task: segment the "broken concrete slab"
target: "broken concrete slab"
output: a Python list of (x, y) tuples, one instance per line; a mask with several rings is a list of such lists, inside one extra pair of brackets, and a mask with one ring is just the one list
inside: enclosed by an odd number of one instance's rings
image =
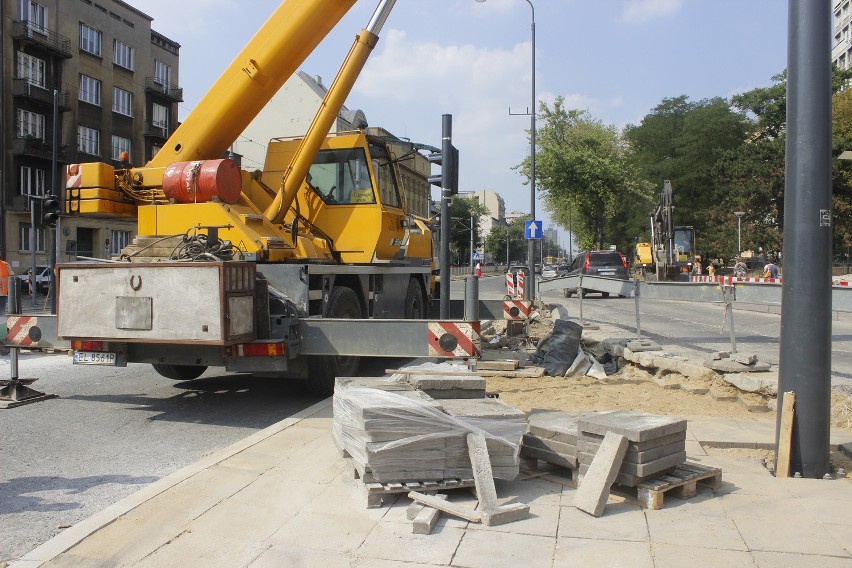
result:
[(758, 361), (748, 364), (744, 364), (730, 358), (725, 358), (717, 360), (709, 359), (704, 361), (704, 366), (719, 372), (726, 373), (756, 372), (769, 371), (771, 367), (768, 363)]
[(608, 500), (610, 488), (618, 475), (628, 444), (628, 437), (612, 432), (607, 432), (599, 450), (582, 480), (578, 486), (574, 498), (574, 506), (583, 511), (598, 517), (602, 515)]
[(590, 416), (581, 417), (578, 422), (578, 427), (581, 433), (587, 432), (594, 434), (605, 435), (610, 432), (616, 433), (627, 437), (630, 442), (642, 442), (662, 437), (667, 435), (686, 431), (687, 425), (686, 420), (628, 410), (609, 411)]
[(653, 340), (647, 339), (636, 339), (628, 342), (625, 347), (635, 353), (647, 351), (662, 351), (662, 346)]
[(486, 387), (486, 382), (484, 378), (476, 376), (444, 376), (428, 374), (413, 374), (408, 376), (408, 382), (412, 387), (422, 390), (462, 390), (469, 389), (484, 390)]
[(435, 496), (428, 495), (413, 491), (408, 493), (408, 497), (427, 506), (440, 510), (446, 513), (466, 520), (472, 522), (481, 522), (481, 512), (477, 511), (465, 506), (459, 505), (440, 499)]
[[(432, 531), (440, 516), (441, 511), (434, 508), (419, 504), (422, 508), (412, 520), (412, 534), (431, 534)], [(448, 496), (444, 494), (438, 494), (434, 497), (446, 501)], [(414, 505), (418, 503), (411, 503)]]
[(483, 511), (481, 522), (487, 526), (495, 526), (524, 519), (529, 517), (530, 509), (529, 505), (517, 503), (501, 506), (491, 511)]
[(727, 373), (722, 375), (723, 379), (741, 391), (764, 394), (771, 396), (777, 396), (778, 390), (778, 382), (777, 371), (773, 372), (771, 371), (753, 375), (749, 373)]

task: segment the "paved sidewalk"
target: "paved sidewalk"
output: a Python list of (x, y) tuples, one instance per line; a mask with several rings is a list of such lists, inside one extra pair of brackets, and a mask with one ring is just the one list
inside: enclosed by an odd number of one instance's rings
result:
[[(274, 567), (306, 566), (371, 568), (445, 566), (469, 567), (680, 566), (852, 567), (852, 480), (774, 479), (758, 462), (721, 455), (705, 455), (704, 446), (742, 440), (769, 441), (772, 424), (764, 420), (692, 419), (687, 448), (691, 460), (723, 468), (723, 486), (715, 491), (701, 487), (697, 496), (684, 502), (666, 494), (664, 509), (645, 512), (628, 499), (613, 496), (603, 518), (592, 517), (572, 507), (574, 488), (554, 477), (496, 483), (499, 498), (530, 504), (532, 516), (525, 520), (491, 528), (443, 516), (432, 535), (414, 535), (404, 513), (409, 501), (405, 496), (380, 509), (367, 509), (355, 481), (334, 447), (331, 435), (331, 398), (157, 482), (67, 530), (12, 564), (12, 568), (57, 567), (182, 566)], [(476, 500), (466, 489), (450, 492), (450, 500), (473, 504)], [(852, 441), (852, 431), (838, 431), (836, 443)]]

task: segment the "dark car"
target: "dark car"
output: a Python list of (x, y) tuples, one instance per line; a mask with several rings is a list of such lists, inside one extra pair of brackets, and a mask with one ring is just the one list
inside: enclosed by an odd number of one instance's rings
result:
[(521, 272), (528, 276), (529, 272), (529, 268), (524, 263), (516, 261), (511, 262), (509, 267), (508, 272), (514, 274), (518, 272)]
[[(566, 275), (569, 276), (582, 274), (628, 280), (628, 262), (622, 253), (612, 250), (603, 251), (585, 251), (578, 254), (573, 260)], [(575, 290), (565, 288), (564, 295), (569, 298), (574, 294)], [(595, 290), (584, 287), (584, 293)], [(608, 297), (610, 293), (602, 292), (603, 297)]]

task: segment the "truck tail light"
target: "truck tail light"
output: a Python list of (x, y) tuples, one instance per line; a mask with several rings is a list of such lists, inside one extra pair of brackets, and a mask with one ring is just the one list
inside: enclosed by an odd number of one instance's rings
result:
[(270, 357), (283, 356), (286, 351), (284, 343), (247, 343), (237, 345), (237, 356), (250, 357)]
[(623, 265), (626, 270), (628, 268), (628, 264), (626, 258), (623, 254), (619, 253)]
[(75, 340), (71, 340), (71, 348), (76, 351), (84, 351), (103, 352), (109, 350), (109, 343), (101, 341)]

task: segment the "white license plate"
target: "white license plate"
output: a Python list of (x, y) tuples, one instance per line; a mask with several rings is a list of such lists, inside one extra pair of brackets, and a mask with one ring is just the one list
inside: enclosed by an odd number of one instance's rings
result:
[(600, 270), (599, 273), (599, 275), (604, 276), (612, 276), (616, 273), (615, 272), (613, 269), (612, 271), (608, 270)]
[(73, 364), (106, 365), (116, 366), (116, 353), (106, 352), (91, 352), (75, 351), (73, 357)]

